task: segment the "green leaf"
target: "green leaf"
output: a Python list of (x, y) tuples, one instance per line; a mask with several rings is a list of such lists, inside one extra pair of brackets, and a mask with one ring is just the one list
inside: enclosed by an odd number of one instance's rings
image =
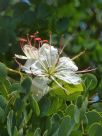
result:
[(86, 87), (86, 90), (90, 90), (88, 91), (93, 90), (94, 90), (97, 85), (97, 81), (98, 83), (96, 76), (92, 74), (88, 73), (86, 75), (85, 73), (82, 77)]
[(14, 91), (22, 91), (23, 88), (22, 87), (20, 84), (21, 83), (13, 83), (11, 87), (11, 91), (13, 92)]
[(48, 116), (58, 111), (58, 110), (61, 106), (63, 101), (61, 101), (63, 100), (58, 97), (53, 97), (51, 100), (51, 104), (49, 110), (48, 108), (47, 114)]
[(54, 82), (53, 82), (51, 87), (52, 87), (54, 93), (60, 97), (62, 97), (63, 98), (72, 101), (70, 100), (74, 100), (79, 96), (77, 95), (81, 95), (80, 94), (83, 90), (83, 84), (74, 85), (66, 83), (60, 80), (56, 81), (67, 90), (66, 91), (59, 86)]
[[(50, 125), (47, 125), (46, 129), (48, 129), (48, 135), (55, 136), (57, 135), (58, 136), (58, 132), (61, 121), (61, 118), (59, 114), (55, 113), (56, 114), (53, 114), (50, 120), (51, 120), (49, 124)], [(49, 126), (49, 127), (48, 128), (48, 126)]]
[(86, 115), (88, 119), (88, 126), (89, 126), (94, 123), (97, 122), (98, 122), (102, 121), (102, 117), (101, 116), (97, 111), (93, 110), (92, 111), (88, 111), (86, 114)]
[(33, 114), (32, 108), (28, 114), (24, 116), (25, 122), (25, 124), (27, 124), (31, 118), (32, 116), (32, 112)]
[(8, 103), (6, 99), (5, 100), (5, 96), (4, 98), (1, 94), (0, 97), (0, 107), (5, 110), (5, 108), (6, 108)]
[(75, 105), (74, 104), (70, 104), (66, 109), (65, 111), (65, 115), (68, 115), (72, 117), (74, 116), (75, 109)]
[(21, 85), (23, 88), (23, 92), (27, 94), (28, 93), (29, 93), (31, 89), (32, 81), (30, 77), (26, 77), (28, 78), (25, 78), (21, 84)]
[(88, 134), (90, 136), (102, 136), (102, 125), (98, 123), (95, 123), (91, 125), (89, 129)]
[(39, 106), (37, 102), (33, 96), (31, 96), (30, 99), (31, 105), (34, 113), (38, 116), (40, 115), (40, 111)]
[(48, 130), (46, 130), (43, 135), (44, 136), (48, 136)]
[(80, 120), (80, 108), (79, 110), (76, 106), (75, 108), (74, 117), (75, 122), (78, 124)]
[(38, 127), (35, 131), (33, 136), (41, 136), (41, 129), (39, 128)]
[(88, 123), (88, 119), (86, 115), (82, 113), (81, 112), (80, 118), (81, 122), (82, 122), (84, 127), (87, 127)]
[(51, 104), (51, 100), (47, 97), (45, 96), (40, 100), (39, 104), (40, 108), (41, 116), (46, 116)]
[(16, 126), (15, 125), (14, 130), (13, 136), (19, 136), (19, 133)]
[(3, 122), (5, 121), (8, 111), (9, 106), (8, 108), (8, 102), (4, 97), (0, 95), (0, 121)]
[(5, 119), (6, 119), (6, 115), (4, 110), (2, 110), (4, 109), (0, 107), (0, 122), (4, 123)]
[(11, 84), (9, 80), (5, 78), (4, 80), (3, 78), (0, 82), (0, 94), (1, 94), (5, 97), (7, 98), (9, 93), (10, 93), (11, 89), (10, 91), (11, 87)]
[(11, 110), (8, 115), (7, 118), (7, 128), (9, 136), (12, 136), (12, 129), (13, 125), (12, 127), (13, 115), (13, 110)]
[(19, 92), (17, 91), (13, 91), (15, 92), (11, 92), (8, 96), (8, 101), (9, 105), (14, 105), (16, 100), (16, 99), (20, 97), (19, 94)]
[(81, 131), (77, 130), (73, 130), (70, 136), (82, 136), (82, 135)]
[(7, 74), (7, 70), (6, 66), (2, 63), (0, 61), (0, 79), (1, 81), (6, 78)]
[(78, 96), (76, 103), (76, 105), (79, 107), (77, 108), (81, 108), (83, 102), (83, 98), (81, 94), (80, 96)]
[(81, 113), (85, 113), (87, 109), (88, 103), (88, 98), (86, 97), (83, 101), (81, 108)]
[(64, 117), (59, 128), (58, 135), (59, 136), (69, 136), (71, 133), (74, 127), (74, 122), (71, 121), (71, 117), (69, 116), (65, 116), (67, 117)]

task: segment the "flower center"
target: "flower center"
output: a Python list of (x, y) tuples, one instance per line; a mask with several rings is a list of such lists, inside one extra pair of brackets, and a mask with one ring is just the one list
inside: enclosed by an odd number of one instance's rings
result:
[(47, 68), (47, 72), (46, 72), (48, 76), (49, 77), (54, 75), (55, 73), (55, 69), (56, 71), (55, 66), (55, 65), (52, 66)]

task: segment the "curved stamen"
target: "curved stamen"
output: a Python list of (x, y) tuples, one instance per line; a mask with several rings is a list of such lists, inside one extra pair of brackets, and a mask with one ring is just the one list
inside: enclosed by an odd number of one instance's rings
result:
[(66, 95), (68, 95), (68, 90), (67, 90), (59, 83), (57, 81), (53, 76), (50, 76), (53, 81), (61, 88), (63, 89)]
[(93, 68), (95, 69), (87, 69), (80, 71), (74, 72), (78, 74), (82, 73), (86, 73), (91, 72), (96, 70), (98, 68)]

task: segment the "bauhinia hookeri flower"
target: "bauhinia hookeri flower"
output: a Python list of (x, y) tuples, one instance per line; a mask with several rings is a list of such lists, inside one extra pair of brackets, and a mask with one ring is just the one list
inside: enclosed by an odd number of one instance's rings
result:
[[(78, 68), (74, 62), (73, 61), (73, 60), (68, 57), (60, 57), (60, 53), (57, 48), (47, 43), (42, 43), (42, 45), (37, 48), (28, 43), (29, 44), (25, 44), (22, 48), (23, 52), (24, 52), (25, 56), (17, 55), (14, 56), (20, 59), (26, 59), (26, 62), (24, 66), (21, 66), (22, 71), (26, 72), (26, 73), (35, 75), (36, 76), (33, 80), (33, 83), (36, 89), (36, 92), (38, 88), (38, 92), (37, 95), (40, 95), (41, 92), (41, 97), (46, 91), (47, 93), (49, 88), (47, 84), (48, 84), (49, 80), (51, 80), (53, 81), (66, 92), (70, 90), (66, 90), (57, 80), (58, 79), (69, 84), (77, 85), (81, 83), (81, 79), (79, 75), (78, 73), (77, 75)], [(42, 42), (39, 39), (40, 43)]]

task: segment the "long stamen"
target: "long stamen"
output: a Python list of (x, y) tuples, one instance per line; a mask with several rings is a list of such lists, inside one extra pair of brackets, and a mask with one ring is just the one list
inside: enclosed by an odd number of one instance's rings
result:
[(63, 89), (66, 95), (68, 95), (68, 90), (67, 90), (59, 83), (57, 81), (53, 76), (50, 76), (53, 81), (61, 88)]
[(51, 50), (51, 46), (52, 42), (51, 44), (52, 37), (52, 33), (50, 31), (50, 59), (49, 62), (51, 67), (52, 61)]
[(19, 38), (20, 44), (21, 49), (22, 49), (25, 42), (26, 42), (28, 41), (24, 38)]
[(38, 50), (38, 58), (39, 62), (46, 72), (47, 72), (47, 69), (44, 63), (40, 60), (40, 56), (39, 49)]
[(29, 39), (29, 35), (27, 33), (27, 40), (29, 45), (32, 46), (31, 41), (31, 39)]
[(81, 52), (71, 59), (72, 60), (74, 60), (78, 58), (84, 54), (85, 54), (86, 50), (85, 50)]
[(62, 35), (60, 39), (60, 51), (63, 47), (63, 43), (64, 35)]
[(13, 57), (15, 61), (19, 66), (20, 68), (24, 66), (23, 65), (17, 61), (16, 57)]
[(78, 74), (82, 73), (86, 73), (91, 72), (96, 70), (98, 68), (93, 68), (95, 69), (87, 69), (80, 71), (75, 72)]

